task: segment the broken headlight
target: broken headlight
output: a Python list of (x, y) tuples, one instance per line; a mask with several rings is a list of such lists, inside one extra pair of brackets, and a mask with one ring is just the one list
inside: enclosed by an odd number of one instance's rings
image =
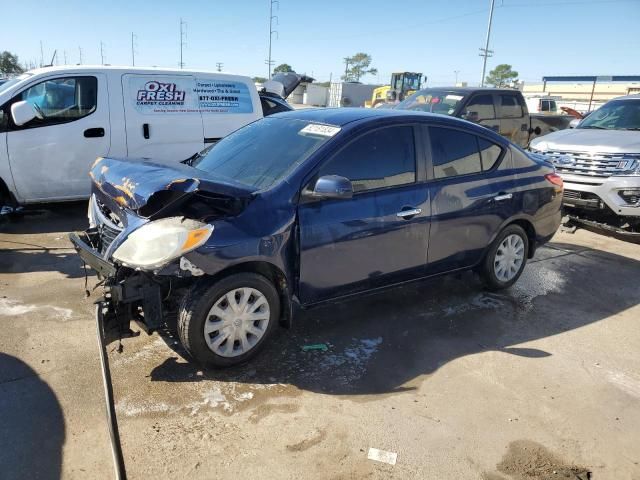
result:
[(125, 266), (147, 270), (159, 268), (182, 255), (203, 245), (211, 235), (214, 229), (212, 225), (181, 217), (171, 217), (148, 223), (131, 233), (123, 243), (116, 250), (113, 254), (113, 258)]

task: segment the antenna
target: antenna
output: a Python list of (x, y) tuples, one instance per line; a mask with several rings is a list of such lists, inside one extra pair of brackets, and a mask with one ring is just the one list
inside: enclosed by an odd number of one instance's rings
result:
[(63, 50), (63, 54), (64, 64), (67, 65), (67, 57), (66, 50)]
[(221, 72), (223, 67), (223, 63), (221, 62), (216, 62), (216, 67), (218, 72)]
[(268, 66), (268, 79), (271, 79), (271, 68), (275, 63), (272, 58), (272, 40), (273, 34), (276, 34), (276, 38), (279, 39), (278, 31), (274, 29), (273, 22), (275, 18), (276, 25), (279, 25), (279, 20), (277, 16), (273, 15), (273, 8), (275, 4), (279, 12), (279, 0), (269, 0), (270, 4), (269, 23), (269, 30), (268, 53), (268, 58), (265, 62)]
[(42, 67), (44, 63), (44, 62), (43, 44), (41, 40), (40, 43), (40, 51), (41, 55), (40, 60), (40, 67)]
[(82, 49), (79, 45), (78, 49), (79, 51), (79, 65), (82, 65)]
[(184, 68), (185, 64), (183, 61), (183, 49), (186, 45), (186, 21), (185, 23), (181, 17), (180, 19), (180, 60), (179, 65), (181, 69)]
[(100, 42), (100, 48), (101, 64), (103, 65), (105, 64), (104, 59), (104, 44), (101, 40)]
[(493, 56), (493, 51), (489, 49), (489, 45), (492, 22), (495, 0), (491, 0), (490, 13), (488, 26), (485, 47), (483, 48), (479, 48), (480, 52), (479, 56), (483, 57), (483, 66), (481, 82), (481, 87), (484, 87), (485, 77), (486, 70), (487, 58)]
[(55, 49), (53, 54), (49, 65), (53, 67), (54, 61), (56, 58), (57, 53), (57, 49)]
[(135, 47), (135, 42), (137, 39), (137, 35), (135, 35), (132, 31), (131, 36), (131, 48), (132, 62), (132, 66), (135, 66), (135, 52), (136, 54)]

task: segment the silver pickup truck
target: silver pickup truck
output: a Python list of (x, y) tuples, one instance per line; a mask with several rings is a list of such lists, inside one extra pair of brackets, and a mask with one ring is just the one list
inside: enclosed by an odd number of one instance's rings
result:
[(564, 206), (572, 213), (591, 216), (631, 232), (640, 232), (640, 95), (631, 95), (611, 100), (586, 118), (574, 129), (559, 131), (534, 139), (530, 145), (530, 150), (543, 155), (554, 163), (557, 171), (563, 178), (565, 187), (564, 194)]

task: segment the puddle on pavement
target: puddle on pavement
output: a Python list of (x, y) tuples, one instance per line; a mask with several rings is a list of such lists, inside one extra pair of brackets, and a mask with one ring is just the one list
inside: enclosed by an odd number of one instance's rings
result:
[(501, 462), (496, 465), (497, 472), (488, 472), (483, 475), (483, 480), (503, 480), (507, 478), (511, 480), (544, 480), (557, 479), (588, 480), (592, 478), (590, 471), (586, 468), (566, 463), (543, 446), (535, 442), (527, 440), (517, 440), (509, 444), (508, 449)]

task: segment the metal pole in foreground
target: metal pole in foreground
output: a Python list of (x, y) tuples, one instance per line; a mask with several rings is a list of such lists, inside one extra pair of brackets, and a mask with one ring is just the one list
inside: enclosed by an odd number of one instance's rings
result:
[(96, 322), (102, 371), (103, 383), (105, 394), (107, 421), (108, 419), (112, 454), (114, 463), (114, 471), (116, 480), (126, 480), (127, 476), (121, 447), (115, 407), (108, 355), (106, 350), (104, 330), (104, 320), (100, 304), (96, 304)]
[(490, 13), (488, 26), (486, 39), (485, 46), (483, 54), (483, 65), (481, 83), (481, 87), (484, 87), (486, 69), (487, 59), (489, 55), (489, 45), (492, 22), (495, 0), (491, 0)]

